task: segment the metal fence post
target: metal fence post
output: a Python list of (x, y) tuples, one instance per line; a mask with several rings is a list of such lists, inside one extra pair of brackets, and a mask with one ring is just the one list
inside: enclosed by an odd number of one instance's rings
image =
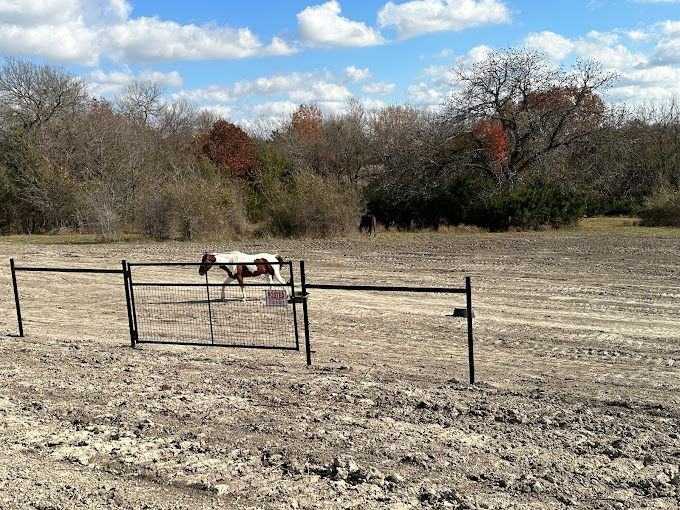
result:
[(21, 313), (17, 282), (16, 277), (16, 273), (14, 264), (14, 260), (12, 257), (10, 260), (10, 264), (13, 286), (15, 301), (19, 332), (19, 336), (22, 337), (24, 336), (22, 319)]
[(309, 327), (308, 312), (307, 299), (306, 284), (304, 266), (304, 261), (300, 259), (300, 273), (301, 287), (303, 310), (303, 316), (305, 337), (305, 341), (307, 358), (307, 366), (311, 365), (311, 357), (310, 338)]
[[(298, 328), (297, 309), (297, 305), (298, 301), (295, 292), (295, 284), (293, 270), (293, 264), (291, 260), (285, 263), (289, 268), (290, 278), (288, 282), (289, 290), (291, 298), (293, 314), (293, 323), (295, 336), (296, 350), (300, 351), (300, 346)], [(282, 263), (279, 263), (279, 267), (282, 267)]]
[(206, 292), (207, 296), (208, 314), (210, 329), (211, 344), (215, 345), (214, 344), (214, 330), (213, 325), (212, 310), (210, 292), (210, 287), (208, 279), (208, 273), (206, 269), (205, 276)]
[(123, 258), (122, 263), (123, 276), (125, 288), (126, 304), (128, 317), (131, 346), (134, 348), (136, 344), (136, 338), (134, 325), (131, 299), (130, 290), (129, 269), (127, 263)]
[(470, 385), (475, 383), (474, 355), (473, 332), (472, 320), (473, 316), (471, 286), (471, 281), (469, 275), (466, 279), (466, 314), (467, 318), (468, 340), (469, 368)]
[(135, 347), (138, 342), (139, 338), (139, 334), (135, 301), (133, 281), (132, 280), (132, 275), (131, 264), (127, 263), (127, 268), (126, 273), (128, 285), (130, 296), (131, 310), (132, 316), (132, 328), (134, 332), (131, 342), (134, 341), (133, 347)]

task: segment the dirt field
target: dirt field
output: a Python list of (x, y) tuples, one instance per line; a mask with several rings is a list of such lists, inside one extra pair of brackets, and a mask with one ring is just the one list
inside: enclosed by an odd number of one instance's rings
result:
[[(680, 237), (564, 234), (403, 234), (334, 241), (277, 241), (234, 244), (19, 245), (0, 240), (0, 311), (0, 509), (123, 508), (128, 509), (261, 508), (680, 508)], [(130, 348), (122, 276), (20, 272), (19, 283), (26, 336), (18, 337), (8, 258), (23, 266), (63, 266), (120, 268), (120, 261), (198, 261), (203, 250), (236, 249), (247, 251), (277, 251), (292, 261), (305, 260), (308, 282), (461, 287), (465, 276), (472, 277), (477, 385), (468, 385), (466, 321), (448, 316), (456, 306), (464, 306), (464, 296), (311, 291), (309, 306), (313, 365), (307, 368), (304, 352), (151, 345)]]

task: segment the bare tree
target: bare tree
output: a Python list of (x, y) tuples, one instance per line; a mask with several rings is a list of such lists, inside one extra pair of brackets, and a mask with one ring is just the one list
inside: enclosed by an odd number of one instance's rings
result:
[(5, 57), (5, 63), (0, 69), (0, 114), (5, 119), (5, 124), (10, 126), (18, 124), (27, 129), (36, 129), (62, 113), (76, 110), (81, 107), (87, 97), (87, 85), (77, 77), (63, 68), (44, 64), (42, 65), (12, 57)]
[(149, 80), (135, 80), (122, 88), (124, 89), (114, 98), (114, 103), (117, 111), (134, 121), (141, 124), (148, 125), (162, 114), (165, 108), (165, 104), (163, 97), (167, 89), (163, 84)]
[(358, 100), (353, 99), (349, 101), (348, 110), (344, 115), (332, 116), (323, 123), (322, 130), (324, 137), (328, 142), (330, 154), (330, 159), (337, 171), (338, 178), (344, 176), (349, 183), (357, 188), (369, 161), (369, 153), (368, 118), (362, 104)]
[(158, 115), (158, 129), (163, 140), (176, 150), (180, 150), (186, 146), (194, 135), (200, 134), (199, 127), (200, 114), (198, 108), (195, 104), (184, 100), (180, 100), (166, 105)]

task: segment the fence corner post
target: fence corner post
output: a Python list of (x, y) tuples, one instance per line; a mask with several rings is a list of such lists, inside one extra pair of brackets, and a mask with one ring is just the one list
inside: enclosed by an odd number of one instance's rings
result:
[(301, 289), (303, 309), (303, 316), (305, 339), (306, 354), (307, 360), (307, 365), (310, 366), (311, 364), (311, 355), (310, 338), (309, 327), (308, 312), (307, 299), (306, 284), (304, 266), (304, 260), (300, 260), (300, 275)]
[(128, 317), (131, 346), (134, 348), (136, 344), (136, 334), (134, 326), (130, 286), (129, 268), (125, 259), (122, 259), (122, 266), (125, 289), (127, 311)]
[(474, 354), (473, 331), (473, 327), (472, 323), (473, 315), (471, 288), (471, 280), (468, 275), (465, 280), (466, 280), (466, 314), (467, 318), (468, 340), (469, 373), (470, 384), (475, 384)]
[(19, 333), (20, 338), (24, 336), (23, 325), (20, 306), (20, 302), (19, 298), (15, 267), (13, 258), (10, 258), (10, 266), (13, 286), (15, 301)]

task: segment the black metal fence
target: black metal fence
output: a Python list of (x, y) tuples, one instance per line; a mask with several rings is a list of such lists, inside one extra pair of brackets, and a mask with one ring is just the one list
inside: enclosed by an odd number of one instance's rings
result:
[(465, 287), (457, 288), (321, 284), (306, 283), (304, 261), (300, 261), (300, 292), (295, 292), (292, 262), (271, 263), (288, 269), (288, 283), (243, 283), (250, 296), (243, 301), (239, 285), (234, 283), (223, 288), (221, 278), (225, 275), (218, 270), (212, 271), (212, 282), (206, 273), (204, 281), (198, 282), (196, 269), (201, 263), (128, 263), (123, 259), (121, 269), (18, 267), (10, 260), (20, 337), (24, 335), (16, 273), (20, 271), (109, 274), (121, 274), (124, 280), (130, 337), (133, 348), (137, 343), (151, 343), (295, 350), (300, 350), (297, 305), (302, 303), (305, 345), (307, 364), (311, 364), (311, 355), (307, 297), (309, 290), (319, 290), (465, 294), (467, 303), (460, 316), (467, 319), (467, 337), (470, 384), (475, 383), (473, 328), (473, 314), (470, 277), (465, 277)]
[(131, 328), (132, 326), (131, 303), (127, 293), (128, 289), (126, 273), (127, 262), (123, 259), (121, 269), (83, 268), (79, 268), (71, 267), (67, 268), (61, 267), (20, 267), (15, 265), (14, 259), (10, 259), (10, 265), (17, 317), (19, 334), (22, 338), (24, 335), (23, 324), (16, 272), (46, 272), (69, 273), (104, 274), (119, 274), (124, 276), (128, 317)]
[(382, 292), (415, 293), (456, 294), (465, 294), (466, 298), (466, 308), (461, 310), (461, 317), (465, 317), (467, 321), (467, 332), (469, 375), (469, 380), (472, 385), (475, 381), (474, 354), (473, 327), (473, 320), (474, 313), (472, 305), (471, 280), (469, 276), (465, 278), (465, 287), (458, 288), (426, 287), (392, 286), (360, 285), (318, 284), (307, 284), (305, 276), (305, 266), (304, 261), (300, 261), (300, 273), (302, 294), (305, 298), (303, 302), (305, 334), (306, 343), (309, 343), (309, 325), (307, 303), (308, 290), (312, 289), (346, 291), (367, 291)]
[(197, 263), (127, 263), (127, 281), (131, 298), (133, 319), (131, 338), (133, 346), (138, 343), (161, 343), (292, 350), (299, 350), (296, 303), (292, 298), (294, 291), (292, 262), (271, 262), (281, 266), (282, 276), (288, 273), (288, 283), (263, 283), (261, 278), (243, 281), (248, 295), (246, 300), (242, 299), (241, 289), (236, 282), (224, 287), (224, 298), (221, 298), (225, 273), (218, 269), (205, 273), (205, 281), (198, 282)]

